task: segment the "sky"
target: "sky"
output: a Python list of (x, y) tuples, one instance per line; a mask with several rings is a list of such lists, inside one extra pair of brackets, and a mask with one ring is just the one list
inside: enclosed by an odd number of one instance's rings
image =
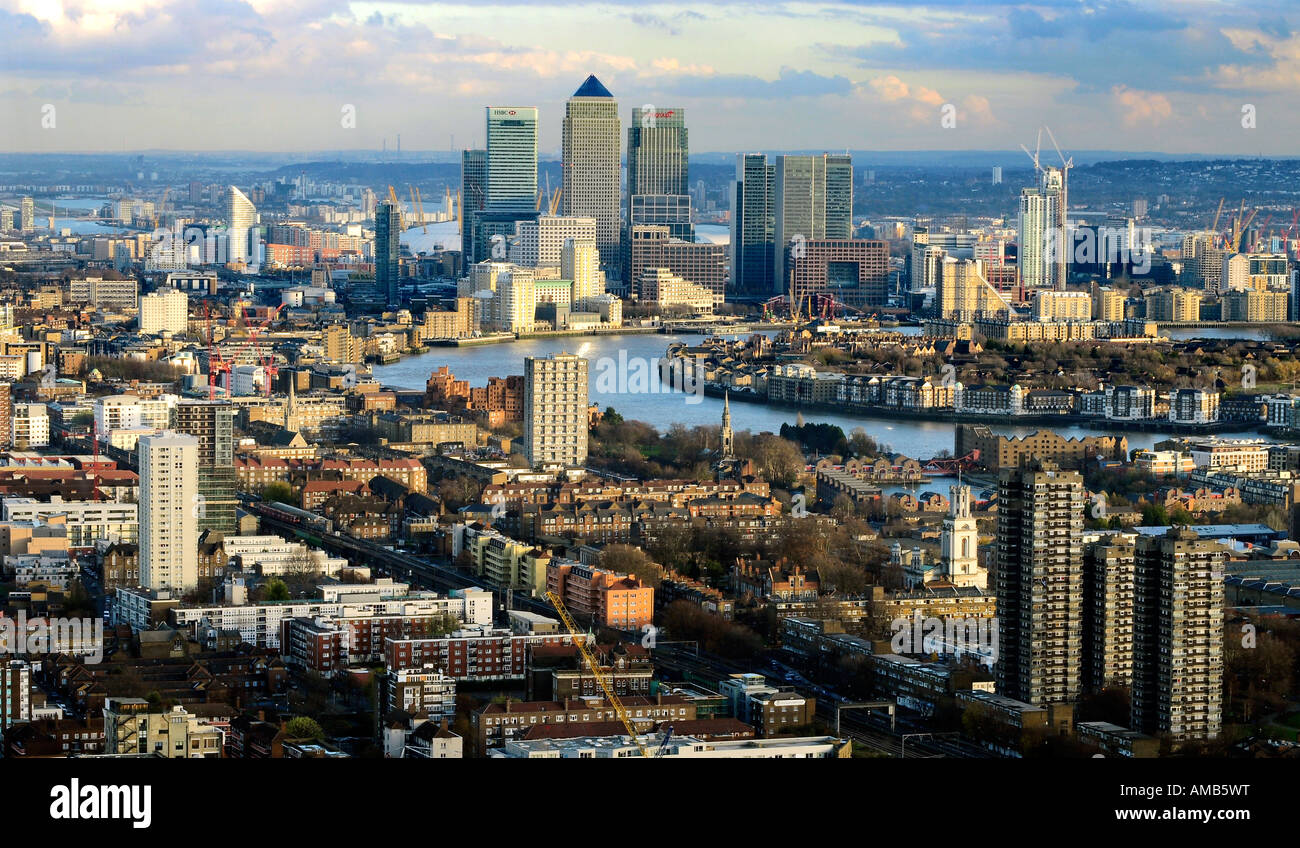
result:
[(542, 154), (559, 149), (564, 100), (593, 72), (617, 98), (625, 124), (634, 106), (685, 108), (692, 152), (795, 149), (924, 150), (1005, 150), (1033, 144), (1044, 123), (1066, 149), (1245, 155), (1300, 154), (1300, 35), (1291, 29), (1300, 12), (1293, 0), (1152, 2), (1068, 0), (1040, 3), (934, 2), (919, 6), (869, 2), (774, 2), (662, 3), (646, 0), (589, 3), (494, 0), (470, 3), (276, 0), (0, 0), (0, 152), (178, 150), (323, 151), (395, 148), (399, 132), (403, 150), (452, 150), (482, 144), (485, 105), (532, 105), (540, 108)]

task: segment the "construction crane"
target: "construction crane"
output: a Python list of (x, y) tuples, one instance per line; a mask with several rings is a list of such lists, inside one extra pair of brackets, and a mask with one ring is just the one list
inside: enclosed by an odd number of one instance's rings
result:
[(642, 757), (653, 758), (650, 752), (642, 742), (627, 712), (595, 658), (585, 644), (585, 638), (579, 630), (560, 597), (553, 592), (548, 591), (545, 596), (556, 610), (579, 650), (582, 657), (631, 738), (638, 748)]
[(427, 234), (427, 224), (425, 221), (421, 197), (418, 188), (408, 184), (408, 189), (411, 199), (411, 206), (413, 214), (417, 217), (423, 228), (423, 232)]
[(1211, 226), (1208, 232), (1213, 237), (1218, 237), (1218, 232), (1217, 230), (1223, 207), (1226, 198), (1221, 197), (1216, 213)]

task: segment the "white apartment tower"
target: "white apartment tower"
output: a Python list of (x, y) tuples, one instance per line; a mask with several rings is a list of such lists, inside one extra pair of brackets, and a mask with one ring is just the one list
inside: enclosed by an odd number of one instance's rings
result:
[(943, 522), (941, 537), (941, 558), (946, 578), (956, 586), (976, 586), (982, 590), (987, 588), (987, 571), (980, 566), (978, 553), (979, 547), (979, 538), (976, 519), (971, 515), (971, 488), (966, 485), (950, 486), (950, 512)]
[(204, 510), (198, 494), (198, 438), (172, 430), (141, 437), (138, 446), (140, 475), (139, 514), (139, 562), (141, 583), (145, 588), (187, 591), (197, 586), (198, 562), (198, 516)]
[(525, 359), (524, 440), (527, 460), (534, 466), (545, 465), (580, 466), (586, 461), (588, 446), (588, 360), (577, 355), (562, 353), (547, 358), (529, 357)]
[(144, 296), (140, 300), (139, 326), (141, 334), (159, 334), (163, 332), (169, 332), (175, 335), (185, 334), (188, 327), (188, 297), (185, 292), (175, 289), (167, 289)]
[(228, 187), (227, 210), (227, 226), (228, 246), (227, 261), (231, 263), (246, 262), (255, 262), (257, 258), (250, 248), (250, 236), (257, 223), (257, 209), (244, 193), (233, 185)]

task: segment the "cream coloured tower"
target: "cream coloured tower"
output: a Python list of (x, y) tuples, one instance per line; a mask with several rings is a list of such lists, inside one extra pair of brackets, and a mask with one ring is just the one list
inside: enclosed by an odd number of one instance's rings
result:
[(198, 462), (199, 438), (169, 430), (158, 433), (141, 437), (138, 444), (140, 475), (139, 516), (139, 552), (140, 582), (146, 588), (188, 591), (198, 584), (198, 518), (206, 510), (198, 491)]
[(941, 558), (947, 580), (958, 586), (973, 586), (983, 589), (987, 589), (987, 571), (980, 566), (978, 555), (978, 533), (976, 520), (971, 514), (971, 491), (968, 485), (955, 485), (950, 488), (950, 513), (944, 520), (941, 535)]

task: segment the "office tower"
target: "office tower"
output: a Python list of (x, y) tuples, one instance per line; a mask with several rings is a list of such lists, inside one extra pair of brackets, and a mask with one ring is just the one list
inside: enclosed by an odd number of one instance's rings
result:
[(375, 218), (374, 262), (375, 266), (375, 288), (382, 297), (391, 309), (401, 304), (399, 274), (400, 238), (402, 230), (401, 207), (387, 199), (378, 205)]
[[(692, 242), (696, 239), (691, 218), (691, 201), (688, 185), (688, 132), (685, 126), (684, 110), (678, 107), (664, 108), (635, 107), (627, 133), (628, 145), (627, 160), (628, 173), (624, 244), (625, 248), (631, 228), (640, 225), (668, 225), (671, 237)], [(625, 249), (624, 268), (627, 274), (627, 258)]]
[(1045, 167), (1040, 170), (1038, 186), (1022, 189), (1019, 203), (1018, 224), (1018, 258), (1021, 280), (1026, 288), (1051, 288), (1064, 291), (1069, 242), (1066, 239), (1065, 216), (1066, 191), (1064, 172), (1057, 168)]
[(1134, 574), (1132, 729), (1149, 734), (1166, 734), (1176, 741), (1215, 739), (1220, 734), (1222, 715), (1223, 662), (1224, 546), (1202, 539), (1190, 528), (1176, 526), (1161, 536), (1140, 536), (1136, 544)]
[(774, 281), (780, 291), (785, 291), (789, 284), (789, 260), (800, 255), (809, 241), (833, 238), (847, 239), (851, 237), (852, 176), (850, 156), (844, 155), (784, 155), (776, 157), (773, 203), (774, 237)]
[(14, 230), (14, 211), (0, 207), (0, 233), (10, 232)]
[(860, 239), (822, 239), (803, 242), (800, 256), (789, 258), (789, 276), (796, 301), (801, 302), (810, 295), (825, 294), (856, 309), (888, 306), (889, 252), (888, 245), (885, 241)]
[(144, 334), (159, 334), (165, 331), (177, 335), (184, 334), (188, 328), (188, 297), (185, 292), (175, 289), (165, 289), (140, 298), (139, 330)]
[(257, 223), (257, 209), (244, 193), (233, 185), (228, 187), (227, 208), (227, 235), (228, 241), (227, 262), (255, 264), (258, 258), (250, 243)]
[(608, 273), (619, 274), (621, 157), (621, 124), (617, 111), (617, 101), (595, 76), (591, 74), (567, 102), (562, 135), (563, 179), (562, 203), (565, 216), (595, 218), (597, 223), (597, 241), (602, 266)]
[(169, 430), (141, 437), (137, 447), (140, 472), (139, 514), (139, 564), (141, 584), (146, 588), (188, 591), (197, 586), (198, 513), (204, 508), (198, 497), (198, 460), (199, 438)]
[(467, 149), (462, 152), (461, 207), (458, 211), (462, 224), (462, 231), (470, 213), (486, 210), (487, 196), (487, 151), (483, 149)]
[(599, 270), (599, 254), (594, 236), (579, 238), (570, 238), (565, 241), (561, 254), (561, 278), (572, 281), (572, 295), (571, 300), (575, 307), (585, 309), (588, 301), (605, 293), (605, 285), (603, 273)]
[(598, 224), (595, 218), (542, 215), (533, 221), (521, 221), (517, 223), (516, 232), (517, 237), (510, 247), (509, 261), (529, 267), (560, 267), (563, 247), (569, 239), (597, 239)]
[(1111, 534), (1085, 547), (1083, 571), (1082, 616), (1083, 639), (1081, 656), (1082, 692), (1095, 693), (1108, 686), (1128, 688), (1132, 685), (1134, 623), (1133, 618), (1135, 537)]
[(546, 465), (579, 466), (586, 461), (588, 441), (588, 360), (575, 355), (563, 353), (547, 357), (525, 357), (524, 438), (526, 457), (532, 466)]
[(992, 171), (992, 185), (998, 185), (1002, 184), (1002, 166), (993, 166)]
[(1037, 706), (1076, 701), (1080, 687), (1082, 560), (1081, 538), (1085, 493), (1081, 474), (1062, 470), (1054, 463), (1033, 458), (1016, 468), (1003, 469), (999, 476), (996, 558), (993, 575), (999, 628), (999, 647), (995, 670), (998, 693)]
[(237, 479), (233, 454), (235, 409), (229, 401), (183, 400), (176, 405), (176, 431), (198, 439), (198, 469), (197, 486), (200, 508), (197, 515), (197, 533), (209, 530), (232, 535), (236, 533)]
[(35, 231), (35, 212), (34, 199), (30, 196), (21, 198), (20, 205), (20, 233), (27, 234)]
[(645, 109), (637, 106), (632, 113), (632, 122), (628, 129), (628, 198), (643, 195), (689, 195), (688, 180), (688, 135), (683, 108)]
[(736, 176), (732, 188), (732, 218), (730, 244), (731, 258), (731, 288), (735, 291), (750, 294), (774, 294), (779, 288), (773, 278), (774, 256), (774, 212), (772, 196), (774, 190), (775, 170), (768, 162), (765, 154), (737, 154)]
[(665, 269), (711, 293), (714, 306), (724, 301), (727, 275), (727, 246), (708, 242), (686, 242), (673, 240), (666, 226), (639, 225), (630, 229), (628, 266), (633, 277), (628, 281), (637, 296), (642, 296), (641, 283), (646, 272), (655, 269)]
[(15, 450), (28, 450), (41, 447), (47, 447), (50, 443), (50, 428), (47, 406), (43, 403), (22, 403), (12, 405), (11, 422), (11, 442)]
[(971, 488), (967, 485), (950, 486), (950, 510), (943, 522), (940, 541), (941, 561), (946, 579), (956, 586), (974, 586), (983, 590), (987, 588), (987, 572), (979, 563), (979, 537), (976, 520), (971, 514)]
[(851, 157), (847, 154), (825, 154), (825, 178), (826, 182), (824, 239), (833, 240), (847, 240), (853, 238), (854, 232), (852, 211), (853, 203), (853, 177)]
[(534, 210), (537, 198), (537, 127), (538, 113), (536, 107), (486, 107), (486, 210)]

